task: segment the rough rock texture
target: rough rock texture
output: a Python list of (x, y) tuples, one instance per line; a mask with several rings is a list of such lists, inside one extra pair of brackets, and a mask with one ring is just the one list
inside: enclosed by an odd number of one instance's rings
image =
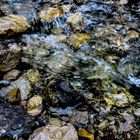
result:
[(67, 22), (71, 27), (73, 30), (74, 31), (80, 31), (84, 29), (84, 20), (81, 12), (76, 12), (78, 13), (73, 13), (69, 18), (68, 16)]
[(20, 53), (15, 51), (5, 50), (0, 50), (0, 63), (1, 61), (0, 67), (0, 71), (5, 72), (10, 70), (14, 68), (19, 64), (20, 60)]
[(30, 136), (28, 140), (78, 140), (78, 136), (76, 131), (74, 127), (70, 124), (66, 124), (68, 125), (46, 125), (45, 127), (41, 128), (38, 129), (34, 131), (34, 133)]
[(0, 18), (0, 35), (5, 35), (7, 36), (12, 35), (16, 33), (21, 33), (26, 31), (30, 26), (28, 23), (26, 18), (22, 16), (14, 15), (10, 15), (5, 17)]
[(10, 139), (10, 137), (12, 138), (15, 136), (13, 135), (20, 136), (25, 136), (33, 131), (31, 129), (32, 123), (32, 121), (26, 112), (23, 108), (23, 107), (14, 105), (12, 106), (9, 104), (0, 100), (0, 137), (4, 136), (8, 136)]
[(15, 81), (11, 82), (11, 85), (7, 87), (5, 87), (1, 89), (0, 90), (0, 96), (2, 97), (9, 93), (9, 92), (15, 88), (19, 88), (20, 92), (21, 100), (24, 100), (28, 98), (30, 94), (32, 87), (31, 89), (31, 85), (29, 81), (24, 77), (18, 77), (20, 78)]
[(40, 114), (42, 110), (43, 106), (42, 102), (43, 100), (41, 96), (37, 95), (34, 96), (28, 100), (27, 106), (27, 110), (28, 114), (33, 116), (36, 115)]

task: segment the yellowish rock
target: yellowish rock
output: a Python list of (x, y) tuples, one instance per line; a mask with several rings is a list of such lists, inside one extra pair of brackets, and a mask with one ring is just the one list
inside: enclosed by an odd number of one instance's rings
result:
[(14, 88), (10, 90), (4, 97), (4, 98), (10, 102), (14, 102), (19, 100), (20, 98), (20, 90), (18, 88)]
[(42, 10), (39, 15), (41, 19), (42, 22), (46, 22), (50, 23), (51, 22), (55, 19), (63, 15), (64, 13), (62, 7), (58, 6), (59, 7), (50, 7), (50, 8), (46, 10)]
[(12, 70), (6, 73), (3, 77), (4, 80), (16, 80), (20, 74), (20, 71), (15, 69)]
[(0, 35), (8, 35), (6, 36), (12, 35), (16, 33), (18, 33), (25, 32), (30, 26), (27, 20), (24, 16), (15, 15), (11, 14), (11, 15), (0, 18)]
[(71, 27), (72, 28), (74, 32), (83, 30), (84, 28), (84, 20), (83, 16), (81, 12), (79, 12), (72, 14), (69, 18), (68, 16), (67, 22)]
[(131, 30), (127, 32), (128, 36), (131, 38), (138, 38), (140, 34), (134, 30)]
[(26, 74), (26, 76), (31, 83), (33, 84), (37, 84), (41, 81), (41, 77), (38, 71), (38, 70), (33, 69), (29, 69)]
[(30, 115), (34, 116), (40, 114), (42, 110), (43, 106), (42, 101), (43, 103), (43, 100), (41, 96), (37, 95), (34, 96), (28, 100), (27, 107), (27, 113)]
[(130, 105), (130, 104), (134, 102), (134, 98), (126, 89), (122, 87), (116, 86), (116, 88), (113, 88), (111, 91), (104, 94), (104, 99), (110, 108), (113, 106), (121, 107), (125, 107)]
[(91, 40), (91, 36), (85, 33), (81, 33), (77, 34), (74, 34), (69, 37), (70, 43), (76, 48), (77, 48), (81, 47), (83, 43), (89, 42)]
[(84, 129), (80, 128), (78, 131), (79, 136), (81, 137), (88, 138), (90, 140), (94, 140), (94, 135), (88, 132)]

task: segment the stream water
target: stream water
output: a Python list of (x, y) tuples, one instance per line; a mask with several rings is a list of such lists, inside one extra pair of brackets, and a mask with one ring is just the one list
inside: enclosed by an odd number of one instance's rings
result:
[[(140, 46), (140, 4), (137, 0), (134, 5), (133, 2), (127, 3), (127, 0), (114, 1), (110, 0), (32, 0), (1, 0), (0, 3), (0, 140), (57, 140), (88, 140), (140, 140)], [(65, 122), (66, 127), (73, 125), (61, 135), (62, 134), (53, 132), (54, 128), (58, 125), (57, 132), (62, 128)], [(70, 133), (68, 136), (66, 132), (67, 131)]]

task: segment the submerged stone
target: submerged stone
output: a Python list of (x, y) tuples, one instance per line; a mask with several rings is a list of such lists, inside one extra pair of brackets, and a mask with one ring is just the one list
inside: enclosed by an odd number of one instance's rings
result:
[(17, 33), (21, 33), (26, 31), (30, 26), (28, 22), (27, 23), (27, 19), (23, 16), (15, 15), (11, 14), (11, 15), (4, 17), (0, 18), (0, 35), (4, 35), (8, 36), (13, 35)]
[(50, 7), (50, 8), (46, 10), (42, 10), (39, 15), (42, 22), (46, 22), (50, 23), (51, 22), (55, 19), (63, 15), (64, 13), (62, 7), (58, 6), (59, 7)]
[(26, 74), (26, 76), (31, 83), (34, 84), (38, 84), (41, 80), (41, 75), (40, 75), (38, 70), (33, 69), (29, 69)]
[(82, 44), (89, 42), (91, 40), (91, 36), (87, 34), (83, 33), (78, 33), (80, 34), (76, 34), (70, 35), (69, 39), (71, 44), (76, 48), (78, 48), (82, 46)]
[(45, 90), (46, 99), (49, 103), (50, 101), (51, 106), (66, 108), (68, 106), (73, 106), (80, 103), (85, 101), (83, 96), (77, 91), (73, 89), (73, 88), (67, 81), (59, 79), (54, 79), (56, 80), (51, 81), (47, 86)]
[(5, 87), (1, 89), (0, 90), (0, 96), (2, 97), (6, 95), (12, 90), (15, 88), (19, 88), (20, 92), (20, 96), (21, 100), (26, 100), (30, 94), (32, 87), (31, 89), (31, 85), (29, 81), (24, 77), (21, 77), (15, 81), (11, 82), (11, 85), (7, 87)]
[(80, 31), (84, 29), (84, 18), (81, 12), (75, 12), (77, 13), (73, 13), (69, 18), (68, 16), (67, 22), (71, 27), (75, 33), (75, 31)]

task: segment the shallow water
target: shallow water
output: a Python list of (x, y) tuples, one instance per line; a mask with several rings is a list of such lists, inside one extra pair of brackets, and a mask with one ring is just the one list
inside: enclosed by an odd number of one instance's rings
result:
[[(134, 115), (135, 110), (140, 107), (139, 93), (140, 89), (140, 58), (139, 54), (140, 50), (140, 25), (139, 27), (140, 18), (139, 7), (135, 7), (134, 10), (126, 5), (120, 5), (119, 2), (115, 2), (102, 0), (88, 0), (86, 3), (76, 4), (72, 1), (66, 1), (53, 3), (53, 1), (46, 2), (41, 0), (27, 0), (23, 1), (19, 0), (5, 0), (0, 2), (0, 19), (11, 14), (21, 15), (27, 18), (30, 25), (30, 28), (24, 32), (10, 36), (2, 35), (0, 39), (0, 44), (1, 50), (16, 50), (20, 51), (20, 63), (13, 67), (21, 71), (21, 73), (19, 77), (26, 76), (27, 70), (32, 68), (38, 70), (41, 76), (41, 82), (36, 85), (31, 84), (32, 88), (31, 93), (27, 98), (27, 102), (35, 94), (43, 96), (43, 110), (38, 116), (22, 116), (25, 120), (25, 125), (15, 128), (17, 125), (13, 117), (12, 123), (8, 120), (12, 111), (13, 115), (17, 114), (17, 119), (16, 121), (21, 119), (21, 115), (18, 111), (14, 114), (16, 108), (21, 107), (20, 101), (15, 103), (8, 103), (10, 107), (6, 106), (7, 100), (3, 102), (3, 95), (6, 93), (10, 86), (14, 85), (14, 81), (4, 80), (2, 76), (8, 72), (6, 71), (0, 71), (0, 85), (1, 107), (4, 112), (0, 111), (0, 122), (4, 121), (4, 118), (7, 111), (6, 125), (11, 129), (3, 128), (3, 124), (0, 124), (0, 135), (5, 137), (12, 138), (16, 135), (18, 140), (21, 136), (25, 140), (33, 131), (33, 130), (49, 123), (49, 118), (58, 118), (61, 120), (72, 123), (78, 131), (79, 128), (83, 128), (90, 132), (90, 128), (95, 129), (94, 134), (96, 139), (100, 138), (104, 140), (108, 139), (115, 140), (121, 139), (124, 140), (130, 139), (135, 140), (140, 138), (139, 133), (139, 117)], [(81, 12), (83, 18), (81, 22), (72, 26), (67, 23), (67, 19), (77, 12)], [(54, 13), (51, 15), (49, 20), (45, 17), (48, 21), (43, 21), (40, 16), (40, 12), (45, 9), (49, 9), (51, 7), (56, 8)], [(108, 120), (109, 123), (104, 130), (100, 130), (98, 126), (103, 120)], [(75, 111), (85, 112), (89, 115), (81, 117), (81, 121), (77, 121), (80, 115), (76, 115)], [(87, 116), (89, 120), (85, 125), (83, 121)], [(64, 5), (65, 12), (59, 13), (62, 9)], [(26, 115), (26, 106), (22, 113)], [(27, 134), (26, 126), (31, 130)], [(85, 138), (78, 137), (82, 140)], [(0, 61), (4, 61), (2, 57)], [(76, 29), (78, 25), (78, 30)]]

